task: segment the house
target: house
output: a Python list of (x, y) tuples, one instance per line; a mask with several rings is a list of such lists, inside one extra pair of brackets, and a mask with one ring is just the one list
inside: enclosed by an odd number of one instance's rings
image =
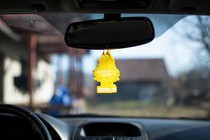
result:
[[(88, 53), (88, 52), (84, 50), (78, 50), (76, 51), (66, 46), (64, 42), (62, 33), (58, 32), (58, 27), (61, 32), (65, 31), (65, 26), (61, 26), (60, 21), (52, 21), (49, 15), (29, 15), (31, 16), (21, 14), (23, 15), (4, 15), (0, 16), (0, 40), (1, 44), (0, 49), (0, 102), (11, 104), (21, 104), (28, 105), (31, 107), (37, 104), (47, 103), (53, 95), (55, 88), (55, 77), (54, 73), (51, 68), (49, 59), (52, 54), (68, 54), (71, 59), (78, 60), (76, 61), (71, 61), (73, 66), (77, 63), (77, 66), (83, 65), (81, 63), (82, 56)], [(71, 87), (75, 87), (76, 83), (78, 87), (78, 82), (81, 84), (81, 88), (72, 89), (72, 92), (79, 92), (81, 97), (83, 95), (82, 86), (83, 77), (82, 76), (82, 71), (76, 71), (76, 67), (72, 67), (69, 71), (71, 76), (71, 78), (67, 86)], [(73, 15), (68, 15), (68, 17), (64, 17), (58, 14), (61, 20), (64, 19), (69, 21), (63, 22), (68, 24), (74, 20), (80, 20), (87, 17), (83, 16)], [(75, 82), (74, 75), (81, 75), (79, 81)], [(49, 22), (49, 21), (56, 25), (52, 26)], [(25, 21), (24, 24), (20, 21)], [(38, 24), (43, 26), (37, 26)], [(41, 34), (43, 32), (46, 34)]]
[[(29, 75), (33, 75), (34, 81), (32, 84), (36, 86), (33, 90), (34, 97), (34, 101), (36, 101), (39, 103), (47, 102), (53, 93), (54, 83), (54, 76), (49, 64), (49, 62), (46, 58), (46, 55), (39, 54), (36, 58), (36, 62), (33, 64), (37, 67), (32, 67), (32, 63), (30, 61), (31, 54), (30, 53), (30, 47), (34, 46), (34, 44), (37, 38), (33, 32), (28, 32), (24, 30), (16, 29), (9, 26), (1, 16), (0, 21), (0, 40), (1, 44), (0, 49), (0, 102), (11, 104), (24, 104), (28, 105), (30, 101), (30, 96), (29, 91), (30, 92), (29, 86), (30, 80)], [(29, 70), (33, 70), (33, 72), (29, 72)]]
[(121, 95), (117, 98), (124, 99), (129, 100), (127, 99), (134, 100), (140, 100), (149, 101), (155, 99), (159, 100), (160, 98), (159, 97), (167, 96), (166, 94), (168, 91), (168, 87), (170, 82), (170, 78), (167, 71), (165, 64), (163, 59), (128, 59), (124, 60), (116, 60), (116, 65), (117, 67), (120, 71), (120, 81), (116, 83), (118, 88), (118, 93), (116, 93)]

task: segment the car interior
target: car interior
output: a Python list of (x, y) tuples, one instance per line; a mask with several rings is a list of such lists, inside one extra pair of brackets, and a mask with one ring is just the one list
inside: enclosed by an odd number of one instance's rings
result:
[[(205, 0), (85, 0), (9, 0), (0, 2), (0, 102), (0, 139), (43, 140), (188, 140), (210, 140), (210, 60), (210, 1)], [(54, 81), (49, 71), (52, 67), (48, 66), (51, 54), (62, 54), (68, 53), (70, 58), (64, 62), (64, 66), (71, 64), (75, 67), (76, 75), (72, 74), (74, 69), (70, 66), (70, 74), (64, 76), (70, 85), (71, 93), (76, 97), (68, 100), (68, 93), (61, 85), (58, 90), (66, 93), (62, 107), (54, 105), (55, 99), (46, 104), (55, 90)], [(87, 111), (83, 108), (69, 109), (69, 102), (75, 103), (73, 107), (83, 103), (83, 98), (87, 103)], [(63, 66), (60, 59), (53, 59), (52, 63), (56, 65), (56, 69)], [(85, 76), (81, 73), (90, 70), (90, 77), (82, 81)], [(163, 60), (158, 57), (165, 51), (167, 60)], [(147, 43), (154, 47), (147, 51)], [(151, 59), (146, 56), (147, 52), (151, 54)], [(114, 110), (116, 106), (120, 106), (118, 110)], [(192, 48), (192, 50), (181, 49), (184, 48)], [(58, 82), (64, 82), (57, 77)], [(166, 49), (162, 49), (165, 42)], [(12, 82), (8, 77), (12, 75)], [(87, 60), (89, 55), (94, 56)], [(94, 60), (95, 66), (91, 66)], [(11, 83), (15, 85), (13, 90)], [(58, 115), (58, 111), (63, 112)], [(60, 75), (59, 71), (55, 74)], [(22, 42), (26, 42), (24, 46)]]

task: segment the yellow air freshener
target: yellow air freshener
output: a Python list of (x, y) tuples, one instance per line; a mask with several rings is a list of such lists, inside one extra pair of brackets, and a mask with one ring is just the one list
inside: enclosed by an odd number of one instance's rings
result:
[(106, 51), (104, 51), (100, 58), (99, 57), (97, 68), (93, 71), (94, 79), (95, 81), (100, 82), (100, 86), (97, 86), (97, 93), (102, 93), (106, 94), (115, 93), (117, 92), (117, 86), (114, 84), (113, 83), (120, 80), (119, 78), (120, 74), (120, 72), (116, 67), (114, 58), (111, 55), (110, 50)]

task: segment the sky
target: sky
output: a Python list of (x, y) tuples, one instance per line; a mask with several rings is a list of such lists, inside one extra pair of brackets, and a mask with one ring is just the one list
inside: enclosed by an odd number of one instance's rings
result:
[[(159, 37), (156, 38), (150, 43), (143, 45), (130, 48), (114, 50), (111, 51), (112, 55), (114, 59), (143, 59), (158, 58), (162, 58), (164, 61), (169, 74), (172, 76), (176, 76), (181, 72), (186, 71), (193, 67), (195, 57), (194, 57), (196, 52), (200, 49), (200, 46), (194, 42), (190, 41), (178, 33), (175, 29), (178, 27), (184, 27), (182, 21), (180, 21), (173, 27), (169, 30), (167, 31)], [(83, 59), (83, 64), (84, 72), (88, 74), (91, 74), (94, 69), (95, 69), (97, 65), (97, 61), (103, 52), (100, 50), (95, 50), (90, 52), (90, 54), (85, 56)], [(66, 55), (59, 57), (55, 57), (51, 58), (54, 60), (52, 66), (55, 71), (58, 67), (63, 70), (67, 70), (69, 66), (70, 62), (70, 61)]]
[[(124, 49), (114, 50), (111, 51), (112, 55), (115, 59), (143, 59), (160, 58), (164, 59), (165, 64), (169, 74), (173, 76), (177, 76), (180, 72), (185, 71), (193, 67), (192, 61), (193, 63), (194, 54), (199, 48), (197, 45), (182, 37), (176, 35), (175, 31), (170, 30), (166, 32), (162, 35), (163, 36), (157, 38), (150, 43), (149, 43), (145, 45)], [(103, 51), (97, 50), (95, 51), (91, 51), (91, 55), (85, 57), (83, 67), (85, 67), (85, 71), (86, 73), (90, 73), (95, 69), (96, 65), (96, 60), (101, 56), (102, 52)]]

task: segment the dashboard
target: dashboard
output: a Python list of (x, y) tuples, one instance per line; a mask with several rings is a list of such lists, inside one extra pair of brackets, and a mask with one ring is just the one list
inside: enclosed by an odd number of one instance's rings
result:
[(185, 139), (192, 140), (210, 140), (210, 121), (197, 120), (167, 119), (143, 118), (131, 118), (117, 117), (95, 116), (78, 116), (62, 117), (56, 118), (43, 114), (39, 114), (39, 116), (43, 121), (49, 130), (54, 139), (71, 140), (187, 140)]
[[(53, 140), (188, 140), (210, 140), (210, 121), (194, 120), (168, 119), (142, 118), (127, 118), (123, 117), (89, 116), (76, 116), (62, 117), (56, 118), (48, 115), (42, 114), (38, 114), (39, 117), (45, 125), (49, 131), (51, 135)], [(32, 139), (33, 135), (32, 131), (30, 129), (21, 118), (13, 115), (0, 115), (0, 124), (1, 138), (4, 137), (8, 140), (13, 139)], [(36, 139), (36, 137), (33, 138)]]
[[(87, 115), (81, 115), (64, 117), (60, 117), (56, 118), (45, 114), (37, 114), (48, 130), (53, 140), (210, 140), (210, 121), (198, 120), (171, 119), (144, 118), (132, 118), (118, 117), (114, 117)], [(1, 138), (6, 138), (7, 140), (18, 139), (26, 140), (31, 139), (38, 139), (33, 133), (30, 128), (23, 119), (17, 116), (9, 114), (0, 115), (0, 124)]]

